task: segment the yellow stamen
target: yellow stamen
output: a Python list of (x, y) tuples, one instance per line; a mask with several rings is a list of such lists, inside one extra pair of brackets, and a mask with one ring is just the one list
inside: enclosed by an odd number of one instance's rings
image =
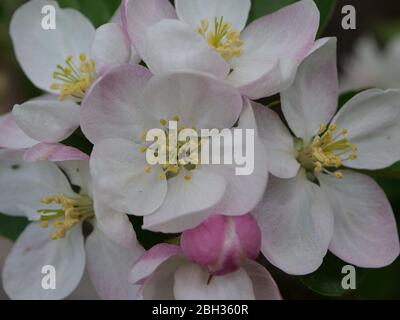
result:
[(53, 90), (59, 91), (60, 95), (59, 99), (62, 101), (68, 98), (71, 98), (79, 102), (83, 99), (84, 95), (96, 78), (95, 64), (93, 60), (88, 60), (86, 54), (82, 53), (79, 56), (79, 65), (75, 65), (72, 54), (65, 59), (66, 66), (57, 65), (57, 71), (53, 72), (53, 78), (58, 81), (50, 85), (50, 89)]
[(210, 46), (222, 56), (225, 60), (229, 60), (235, 57), (239, 57), (242, 55), (243, 51), (242, 47), (244, 43), (240, 38), (240, 32), (234, 28), (230, 22), (225, 22), (221, 16), (219, 19), (215, 17), (214, 24), (214, 29), (209, 30), (210, 22), (206, 19), (202, 20), (199, 27), (197, 28), (197, 32), (205, 38)]

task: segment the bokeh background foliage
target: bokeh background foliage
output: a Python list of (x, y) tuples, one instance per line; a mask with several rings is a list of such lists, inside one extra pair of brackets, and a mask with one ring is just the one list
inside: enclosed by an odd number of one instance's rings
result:
[[(342, 277), (342, 267), (347, 264), (329, 253), (319, 271), (306, 276), (298, 277), (287, 275), (270, 265), (263, 257), (258, 258), (274, 275), (285, 299), (396, 299), (400, 298), (400, 259), (388, 267), (376, 270), (357, 268), (357, 290), (345, 291), (341, 285)], [(0, 113), (7, 112), (15, 104), (41, 94), (24, 76), (15, 59), (8, 33), (8, 26), (13, 13), (25, 0), (1, 0), (0, 7)], [(347, 4), (361, 5), (361, 1), (325, 0), (314, 0), (320, 9), (321, 17), (319, 36), (337, 36), (339, 40), (339, 63), (341, 56), (341, 36), (346, 32), (353, 32), (340, 29), (340, 8)], [(109, 21), (118, 9), (121, 0), (57, 0), (62, 7), (71, 7), (80, 11), (88, 17), (96, 27)], [(386, 192), (392, 204), (398, 223), (400, 215), (400, 162), (390, 168), (376, 172), (366, 172), (376, 180)], [(298, 0), (252, 0), (252, 8), (250, 13), (249, 22), (297, 1)], [(0, 213), (0, 236), (10, 239), (15, 240), (29, 222), (23, 218), (12, 218)], [(400, 19), (385, 23), (378, 20), (373, 23), (373, 28), (367, 31), (376, 35), (383, 41), (387, 41), (394, 35), (400, 33)], [(140, 228), (142, 218), (131, 217), (131, 220), (143, 245), (148, 248), (158, 242), (173, 238), (173, 235), (152, 234)], [(79, 129), (64, 143), (77, 147), (90, 154), (92, 146), (84, 138)], [(350, 92), (341, 96), (339, 100), (340, 107), (357, 93)], [(279, 98), (274, 97), (268, 102), (275, 101)], [(366, 3), (374, 0), (362, 0)]]

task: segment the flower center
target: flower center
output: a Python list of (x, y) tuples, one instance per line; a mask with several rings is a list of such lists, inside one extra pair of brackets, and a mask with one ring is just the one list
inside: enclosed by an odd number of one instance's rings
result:
[(206, 19), (202, 20), (199, 27), (197, 28), (197, 32), (205, 38), (210, 46), (222, 56), (225, 60), (229, 60), (234, 57), (240, 57), (243, 52), (242, 46), (244, 43), (240, 38), (240, 33), (237, 29), (233, 28), (231, 22), (225, 22), (221, 16), (219, 19), (215, 17), (214, 24), (214, 29), (209, 28), (210, 22)]
[(94, 216), (94, 212), (92, 199), (87, 196), (80, 196), (76, 198), (70, 198), (63, 195), (56, 195), (42, 198), (41, 203), (48, 205), (55, 204), (59, 205), (60, 209), (42, 209), (37, 212), (41, 214), (40, 223), (43, 228), (48, 228), (51, 222), (56, 230), (50, 235), (53, 240), (65, 238), (66, 234), (70, 229), (81, 221), (90, 218)]
[(57, 71), (53, 72), (53, 78), (57, 81), (52, 84), (50, 88), (53, 90), (58, 90), (60, 94), (60, 100), (62, 101), (69, 97), (71, 97), (79, 102), (83, 99), (86, 92), (91, 85), (96, 80), (95, 64), (93, 60), (88, 60), (85, 54), (81, 53), (79, 56), (79, 65), (75, 64), (73, 56), (69, 55), (65, 61), (65, 66), (57, 65)]
[[(202, 140), (197, 136), (195, 128), (191, 129), (179, 126), (179, 116), (174, 116), (171, 122), (164, 119), (160, 119), (160, 123), (162, 127), (159, 133), (153, 134), (155, 137), (153, 144), (148, 145), (147, 140), (150, 131), (141, 133), (142, 146), (140, 148), (140, 152), (144, 154), (150, 152), (150, 159), (149, 163), (156, 163), (162, 167), (163, 171), (160, 175), (160, 179), (170, 179), (176, 177), (182, 172), (184, 172), (184, 180), (188, 181), (191, 180), (191, 172), (197, 168), (200, 164), (199, 157)], [(188, 133), (193, 132), (192, 137), (185, 134), (186, 140), (181, 141), (178, 137), (185, 129)], [(151, 174), (154, 164), (145, 167), (144, 171)], [(171, 127), (172, 123), (176, 126)]]
[(341, 167), (345, 161), (357, 159), (357, 146), (350, 143), (347, 137), (348, 133), (348, 129), (343, 129), (335, 134), (337, 130), (336, 124), (331, 124), (328, 128), (324, 125), (321, 125), (319, 133), (312, 141), (309, 145), (299, 147), (297, 159), (306, 170), (311, 171), (316, 174), (323, 172), (327, 174), (332, 175), (339, 179), (343, 179), (343, 172), (336, 170)]

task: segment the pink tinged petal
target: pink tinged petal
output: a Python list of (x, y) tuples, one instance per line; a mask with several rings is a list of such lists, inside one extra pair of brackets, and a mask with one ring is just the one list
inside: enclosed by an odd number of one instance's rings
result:
[(230, 71), (230, 66), (222, 57), (222, 56), (209, 46), (206, 40), (194, 30), (184, 23), (178, 20), (163, 20), (147, 30), (145, 45), (145, 50), (142, 57), (151, 71), (155, 74), (160, 74), (179, 71), (190, 70), (207, 73), (221, 79), (225, 79)]
[(89, 276), (100, 298), (104, 300), (134, 300), (138, 299), (139, 295), (140, 286), (131, 284), (127, 281), (129, 272), (132, 262), (140, 256), (144, 250), (139, 244), (131, 248), (122, 247), (108, 239), (96, 226), (94, 230), (87, 239), (86, 244), (87, 266)]
[[(53, 73), (56, 69), (57, 64), (62, 64), (68, 55), (73, 55), (76, 59), (82, 53), (89, 54), (91, 45), (94, 38), (95, 30), (89, 20), (78, 11), (71, 9), (60, 9), (56, 1), (39, 0), (28, 2), (19, 8), (15, 13), (11, 21), (10, 32), (17, 58), (27, 76), (36, 86), (45, 91), (50, 91), (50, 85), (54, 82), (52, 77)], [(42, 8), (48, 5), (50, 5), (56, 8), (56, 30), (47, 30), (42, 27), (42, 22), (45, 16), (42, 13)]]
[[(84, 240), (80, 224), (72, 228), (67, 234), (65, 239), (51, 240), (51, 230), (41, 228), (38, 223), (31, 223), (19, 237), (5, 263), (2, 274), (2, 279), (4, 288), (7, 294), (11, 299), (18, 300), (54, 300), (63, 299), (70, 295), (78, 285), (82, 277), (84, 271), (85, 263)], [(43, 270), (44, 266), (54, 266), (56, 274), (56, 289), (44, 290), (42, 286), (42, 282), (44, 275), (50, 273), (47, 269), (43, 275)]]
[(255, 298), (252, 282), (245, 270), (241, 269), (223, 276), (215, 276), (209, 281), (210, 275), (207, 270), (195, 264), (187, 263), (179, 267), (175, 273), (174, 278), (174, 295), (176, 300), (254, 300)]
[(96, 65), (97, 74), (101, 74), (114, 66), (127, 63), (129, 62), (132, 54), (130, 44), (120, 25), (116, 23), (110, 23), (103, 25), (97, 29), (91, 51), (92, 55), (91, 56)]
[(248, 17), (251, 5), (250, 0), (176, 0), (175, 3), (177, 14), (180, 20), (186, 22), (195, 31), (200, 25), (201, 20), (206, 19), (210, 22), (210, 26), (213, 26), (214, 19), (217, 18), (223, 17), (224, 21), (232, 23), (232, 26), (240, 32), (245, 27)]
[(94, 147), (90, 162), (91, 173), (94, 180), (95, 186), (102, 198), (109, 206), (118, 211), (136, 215), (146, 215), (155, 212), (162, 204), (167, 193), (167, 181), (160, 179), (160, 174), (163, 172), (161, 166), (154, 166), (152, 171), (148, 173), (144, 170), (148, 165), (146, 159), (146, 155), (140, 152), (140, 146), (131, 141), (122, 139), (109, 139), (101, 142)]
[(241, 38), (244, 42), (243, 49), (243, 55), (231, 62), (234, 70), (228, 77), (229, 82), (240, 89), (243, 94), (255, 99), (272, 95), (288, 88), (293, 80), (298, 66), (308, 54), (314, 43), (319, 23), (319, 12), (313, 0), (303, 0), (282, 9), (270, 15), (261, 18), (251, 23), (241, 34)]
[(270, 173), (277, 177), (286, 179), (295, 177), (299, 171), (300, 165), (296, 159), (294, 143), (294, 139), (279, 117), (280, 116), (268, 107), (253, 102), (252, 106), (257, 123), (259, 136), (265, 146), (266, 146), (268, 162), (268, 169)]
[[(225, 193), (223, 199), (216, 208), (214, 212), (222, 212), (227, 215), (232, 216), (239, 216), (251, 212), (261, 200), (268, 183), (268, 167), (266, 151), (260, 140), (255, 135), (254, 144), (254, 154), (250, 154), (250, 147), (247, 156), (247, 165), (237, 165), (234, 160), (232, 165), (225, 164), (219, 165), (210, 165), (211, 169), (216, 173), (224, 177), (227, 184)], [(242, 138), (243, 144), (236, 138), (233, 148), (235, 153), (241, 154), (242, 150), (246, 150), (246, 146), (245, 137)], [(242, 169), (247, 166), (243, 175), (237, 174), (237, 169)], [(237, 159), (235, 155), (234, 159)]]
[(258, 257), (261, 243), (261, 232), (254, 218), (249, 214), (238, 217), (229, 217), (220, 215), (216, 215), (209, 218), (201, 225), (193, 229), (185, 231), (182, 235), (181, 240), (182, 249), (188, 259), (208, 269), (211, 274), (218, 275), (223, 275), (237, 270), (246, 258), (254, 259)]
[(127, 248), (135, 248), (138, 244), (135, 232), (132, 225), (129, 220), (128, 216), (124, 213), (117, 211), (113, 209), (103, 200), (101, 195), (96, 194), (96, 191), (94, 191), (94, 207), (96, 218), (98, 228), (111, 240), (120, 246)]
[(391, 206), (386, 196), (380, 187), (372, 179), (365, 175), (345, 170), (343, 180), (339, 180), (323, 175), (319, 177), (322, 190), (327, 194), (334, 214), (334, 229), (333, 238), (329, 248), (333, 253), (346, 262), (362, 267), (369, 268), (380, 268), (391, 264), (399, 256), (399, 239), (396, 224)]
[(146, 281), (142, 287), (142, 295), (144, 300), (175, 300), (174, 291), (174, 275), (176, 271), (179, 267), (188, 262), (181, 256), (173, 256), (160, 265)]
[(339, 129), (346, 128), (349, 130), (348, 137), (351, 143), (358, 147), (357, 153), (358, 158), (354, 160), (345, 162), (346, 166), (351, 168), (372, 170), (385, 168), (400, 160), (400, 90), (390, 90), (384, 91), (377, 89), (372, 89), (359, 94), (352, 99), (342, 108), (332, 122), (337, 124)]
[(17, 124), (11, 112), (4, 115), (0, 116), (0, 133), (1, 131), (0, 140), (0, 148), (17, 149), (22, 149), (31, 147), (38, 143), (38, 141), (33, 139), (27, 135), (25, 133)]
[(254, 213), (262, 232), (262, 245), (261, 250), (271, 263), (285, 272), (291, 274), (299, 275), (311, 273), (320, 266), (327, 252), (333, 231), (333, 216), (328, 201), (317, 185), (307, 181), (303, 171), (298, 176), (292, 179), (284, 180), (272, 178), (264, 198)]
[(174, 178), (168, 180), (168, 191), (164, 201), (161, 206), (150, 215), (144, 217), (144, 221), (143, 228), (153, 231), (168, 233), (177, 233), (195, 227), (205, 220), (214, 210), (221, 200), (225, 193), (226, 183), (223, 177), (207, 169), (207, 165), (196, 169), (190, 172), (191, 180), (185, 180), (183, 172)]
[(154, 118), (170, 120), (175, 116), (179, 116), (183, 126), (191, 128), (193, 127), (197, 130), (218, 128), (216, 129), (230, 128), (236, 123), (240, 115), (242, 108), (242, 97), (236, 90), (225, 83), (209, 76), (205, 75), (187, 72), (181, 72), (179, 73), (167, 74), (160, 76), (154, 76), (149, 82), (144, 92), (144, 99), (146, 107), (146, 111), (152, 114)]
[(45, 143), (39, 143), (26, 151), (24, 155), (24, 160), (29, 161), (46, 160), (55, 162), (73, 160), (81, 160), (85, 161), (89, 160), (89, 156), (81, 151), (75, 148), (71, 147), (58, 143), (51, 144)]
[(296, 136), (308, 141), (318, 133), (321, 124), (326, 125), (330, 120), (336, 111), (338, 99), (338, 83), (336, 53), (336, 38), (326, 38), (317, 41), (312, 51), (299, 68), (293, 85), (287, 90), (281, 93), (282, 103), (282, 109), (286, 119), (290, 127)]
[(155, 124), (159, 125), (158, 120), (153, 122), (142, 112), (145, 108), (143, 100), (143, 92), (146, 85), (151, 77), (151, 73), (144, 67), (137, 65), (123, 65), (113, 69), (100, 78), (97, 81), (86, 95), (81, 107), (81, 124), (82, 130), (92, 143), (96, 143), (102, 140), (112, 138), (117, 138), (138, 139), (141, 132), (145, 129), (155, 128)]
[(17, 123), (26, 134), (32, 138), (42, 142), (51, 143), (59, 142), (69, 137), (79, 126), (79, 106), (73, 102), (69, 101), (59, 102), (61, 101), (41, 100), (32, 100), (20, 105), (16, 105), (13, 109), (13, 115)]
[(132, 267), (129, 273), (129, 282), (133, 284), (143, 284), (156, 270), (160, 266), (165, 262), (174, 256), (181, 255), (182, 252), (179, 246), (162, 243), (154, 246), (149, 250), (143, 253), (138, 259)]
[(278, 287), (276, 283), (269, 272), (265, 268), (265, 267), (256, 262), (251, 260), (247, 260), (243, 267), (252, 281), (253, 288), (256, 301), (257, 300), (282, 300), (282, 298)]
[(25, 216), (32, 220), (37, 220), (41, 217), (36, 211), (43, 208), (43, 204), (40, 201), (43, 197), (56, 194), (75, 195), (71, 189), (68, 181), (62, 171), (53, 163), (45, 161), (34, 162), (32, 163), (24, 162), (19, 155), (18, 157), (2, 159), (0, 162), (0, 185), (3, 186), (0, 195), (0, 212), (15, 216)]
[(175, 10), (171, 3), (167, 0), (124, 0), (121, 6), (121, 17), (124, 30), (128, 34), (131, 41), (139, 55), (143, 57), (145, 36), (149, 28), (164, 19), (175, 19), (176, 15)]

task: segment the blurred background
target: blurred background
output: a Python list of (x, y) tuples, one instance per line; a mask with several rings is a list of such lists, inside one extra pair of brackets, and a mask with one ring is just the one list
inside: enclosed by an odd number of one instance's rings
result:
[[(395, 87), (400, 88), (400, 2), (396, 0), (379, 1), (375, 0), (338, 0), (336, 7), (322, 36), (336, 36), (338, 40), (338, 61), (341, 78), (342, 92), (357, 91), (363, 88), (374, 87), (380, 87), (384, 88)], [(341, 269), (345, 263), (332, 256), (328, 255), (321, 269), (315, 274), (305, 277), (290, 277), (275, 269), (263, 261), (272, 272), (282, 291), (284, 298), (293, 299), (333, 299), (337, 298), (352, 299), (400, 299), (400, 258), (392, 266), (378, 270), (365, 270), (357, 269), (357, 290), (346, 292), (340, 287)], [(10, 20), (15, 9), (25, 2), (24, 0), (0, 0), (0, 114), (6, 113), (15, 105), (40, 94), (25, 77), (15, 59), (8, 31)], [(398, 222), (400, 221), (400, 165), (398, 164), (387, 170), (371, 174), (385, 190), (391, 200)], [(350, 4), (356, 8), (356, 30), (343, 30), (341, 23), (343, 18), (342, 7)], [(0, 268), (11, 247), (11, 241), (6, 239), (14, 237), (0, 233)], [(72, 3), (75, 7), (90, 1), (84, 0), (59, 0), (63, 3)], [(90, 288), (85, 284), (82, 295), (78, 293), (73, 297), (82, 298), (89, 295)], [(0, 224), (9, 222), (5, 217), (0, 215)], [(261, 8), (264, 2), (277, 0), (256, 1)], [(0, 298), (4, 300), (5, 296), (0, 286)], [(107, 0), (114, 5), (117, 0)], [(94, 15), (94, 20), (102, 17)], [(347, 99), (345, 94), (341, 100)], [(90, 0), (93, 4), (96, 0)]]

